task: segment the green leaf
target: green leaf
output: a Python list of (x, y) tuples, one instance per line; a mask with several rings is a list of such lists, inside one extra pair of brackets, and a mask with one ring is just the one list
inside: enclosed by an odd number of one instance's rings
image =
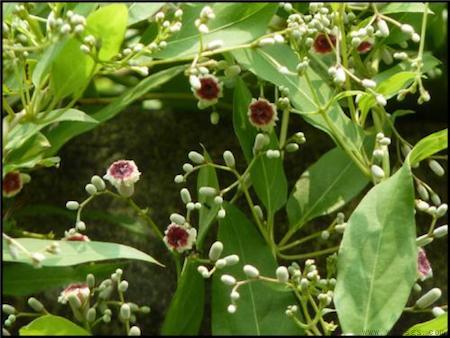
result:
[(127, 25), (130, 26), (141, 21), (145, 20), (149, 18), (159, 10), (165, 3), (163, 2), (152, 2), (142, 3), (134, 2), (129, 4), (128, 11), (128, 21)]
[[(266, 32), (267, 26), (270, 20), (277, 10), (278, 5), (274, 3), (211, 3), (210, 5), (216, 16), (208, 25), (209, 29), (209, 33), (203, 34), (203, 42), (205, 47), (211, 41), (219, 39), (224, 42), (224, 47), (231, 47), (249, 42), (262, 35)], [(166, 48), (160, 52), (154, 54), (156, 58), (167, 58), (193, 55), (197, 53), (199, 49), (199, 33), (194, 24), (195, 19), (199, 17), (200, 12), (205, 4), (198, 3), (193, 5), (189, 4), (185, 4), (182, 8), (184, 12), (182, 21), (183, 29), (179, 32), (168, 39), (168, 43)]]
[(7, 155), (5, 159), (5, 163), (10, 164), (15, 164), (20, 166), (20, 164), (28, 162), (34, 159), (38, 160), (42, 158), (41, 154), (47, 148), (51, 146), (47, 139), (42, 133), (38, 132), (30, 138), (20, 147), (13, 150)]
[(443, 335), (447, 333), (448, 329), (448, 313), (446, 312), (438, 317), (428, 321), (421, 323), (415, 325), (408, 329), (404, 334), (404, 336), (432, 336)]
[(212, 293), (212, 335), (297, 335), (303, 333), (285, 314), (286, 306), (297, 303), (292, 292), (279, 291), (265, 283), (257, 281), (249, 283), (239, 288), (240, 298), (237, 302), (237, 312), (230, 315), (226, 310), (230, 302), (231, 287), (224, 285), (220, 279), (222, 274), (230, 274), (239, 280), (247, 279), (242, 270), (242, 265), (251, 264), (258, 268), (262, 275), (269, 276), (274, 276), (277, 264), (269, 248), (254, 226), (241, 211), (231, 204), (224, 205), (228, 215), (219, 221), (220, 225), (218, 239), (224, 243), (224, 256), (234, 254), (239, 255), (240, 261), (237, 265), (225, 268), (216, 272), (213, 276)]
[[(407, 3), (396, 2), (392, 3), (389, 3), (385, 6), (381, 8), (380, 12), (384, 14), (401, 13), (409, 12), (410, 13), (424, 13), (425, 11), (425, 4), (421, 3)], [(428, 13), (431, 14), (435, 14), (429, 9), (428, 8)]]
[[(199, 221), (197, 242), (197, 246), (201, 248), (205, 239), (205, 237), (208, 232), (210, 227), (215, 219), (218, 212), (221, 206), (214, 202), (214, 197), (209, 196), (199, 195), (198, 201), (203, 204), (199, 212)], [(197, 192), (200, 187), (207, 186), (215, 188), (219, 191), (219, 184), (215, 168), (207, 166), (200, 169), (197, 180)], [(211, 161), (210, 157), (206, 150), (204, 150), (204, 157), (207, 161)]]
[(44, 78), (50, 70), (52, 65), (55, 60), (56, 56), (61, 52), (67, 41), (67, 39), (63, 39), (53, 44), (47, 49), (45, 51), (40, 58), (34, 69), (32, 76), (32, 81), (35, 86), (38, 87)]
[(304, 172), (296, 183), (293, 191), (289, 198), (287, 205), (287, 212), (290, 226), (295, 229), (300, 227), (313, 218), (334, 212), (353, 199), (368, 184), (368, 179), (361, 173), (359, 169), (343, 151), (338, 148), (334, 148), (325, 154)]
[(76, 109), (58, 109), (50, 112), (45, 115), (38, 118), (39, 123), (29, 122), (18, 124), (9, 132), (7, 141), (5, 147), (6, 151), (19, 148), (31, 137), (44, 128), (53, 123), (65, 121), (74, 121), (96, 125), (97, 120), (83, 112)]
[(252, 150), (257, 132), (256, 128), (250, 124), (247, 113), (250, 102), (251, 104), (252, 95), (245, 83), (240, 77), (238, 77), (235, 84), (233, 100), (233, 122), (234, 130), (243, 151), (245, 157), (248, 163), (253, 158), (253, 154)]
[(101, 61), (108, 61), (119, 52), (122, 42), (124, 38), (128, 19), (128, 9), (125, 4), (110, 4), (112, 5), (103, 6), (89, 15), (87, 19), (86, 30), (87, 34), (91, 34), (101, 41), (101, 47), (99, 51), (98, 56)]
[(25, 296), (63, 286), (75, 282), (84, 282), (88, 273), (93, 273), (97, 279), (102, 279), (107, 277), (118, 268), (123, 266), (123, 264), (114, 263), (92, 264), (84, 264), (71, 267), (44, 267), (37, 269), (28, 264), (18, 263), (6, 263), (3, 268), (3, 294), (13, 296)]
[(386, 335), (401, 315), (417, 276), (417, 261), (416, 228), (414, 214), (414, 190), (411, 172), (408, 165), (403, 165), (394, 175), (372, 188), (360, 203), (349, 219), (338, 254), (337, 281), (334, 300), (343, 333), (364, 334), (368, 332), (376, 332)]
[(417, 143), (409, 154), (408, 156), (410, 164), (413, 165), (425, 159), (442, 150), (447, 149), (448, 143), (448, 128), (429, 135), (424, 138)]
[(198, 263), (190, 258), (187, 258), (182, 274), (178, 283), (178, 286), (167, 313), (161, 330), (161, 335), (197, 335), (203, 318), (205, 285), (204, 278), (198, 273), (197, 269)]
[(49, 315), (44, 315), (44, 316), (37, 318), (27, 325), (19, 329), (20, 336), (90, 336), (91, 334), (83, 328), (79, 326), (71, 321), (65, 318), (59, 316)]
[[(184, 68), (184, 66), (176, 66), (171, 68), (164, 70), (149, 76), (133, 88), (130, 89), (125, 92), (116, 99), (96, 113), (91, 116), (100, 123), (104, 122), (112, 118), (130, 104), (151, 90), (157, 88), (181, 72)], [(58, 127), (51, 130), (46, 135), (52, 145), (47, 154), (50, 155), (57, 153), (60, 148), (69, 140), (74, 137), (90, 130), (96, 127), (96, 124), (66, 123), (61, 123)]]
[[(294, 72), (299, 61), (292, 49), (285, 45), (278, 45), (251, 49), (250, 48), (233, 51), (232, 54), (241, 65), (246, 68), (259, 77), (278, 86), (285, 86), (289, 88), (290, 92), (289, 97), (294, 107), (301, 112), (302, 116), (308, 123), (321, 130), (333, 137), (334, 132), (320, 114), (312, 114), (318, 111), (318, 107), (314, 100), (314, 95), (311, 91), (304, 77), (300, 77)], [(363, 130), (346, 116), (337, 103), (333, 103), (327, 114), (332, 121), (334, 126), (340, 133), (349, 145), (353, 146), (355, 149), (359, 149), (363, 144), (364, 134)], [(333, 98), (334, 94), (328, 86), (326, 82), (312, 70), (308, 69), (308, 75), (322, 106)], [(278, 70), (281, 65), (287, 67), (291, 74), (283, 74)]]
[[(60, 247), (61, 253), (56, 255), (52, 254), (46, 254), (46, 258), (42, 262), (42, 266), (47, 267), (53, 267), (68, 266), (91, 262), (108, 260), (113, 259), (129, 259), (140, 260), (156, 264), (163, 266), (163, 265), (147, 254), (134, 248), (120, 244), (115, 243), (91, 241), (87, 242), (69, 241), (60, 240), (62, 241), (56, 241)], [(39, 252), (43, 251), (55, 241), (29, 238), (15, 238), (16, 241), (23, 246), (30, 252)], [(3, 261), (7, 262), (30, 263), (30, 258), (21, 251), (18, 252), (17, 259), (13, 258), (8, 250), (8, 246), (3, 239)]]

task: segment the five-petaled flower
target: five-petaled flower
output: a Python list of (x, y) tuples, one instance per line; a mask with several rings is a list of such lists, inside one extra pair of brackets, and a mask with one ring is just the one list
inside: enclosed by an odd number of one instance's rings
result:
[(275, 124), (278, 119), (277, 114), (276, 106), (267, 100), (263, 98), (259, 98), (258, 100), (254, 99), (250, 103), (248, 111), (248, 115), (250, 123), (257, 128), (264, 130), (270, 130)]
[(3, 179), (2, 186), (3, 192), (3, 196), (6, 197), (12, 197), (19, 193), (23, 187), (23, 183), (22, 178), (20, 172), (16, 171), (12, 172), (7, 173)]
[(222, 89), (222, 83), (213, 75), (208, 74), (199, 77), (198, 79), (200, 82), (200, 86), (197, 88), (192, 87), (192, 90), (195, 96), (199, 101), (199, 108), (203, 109), (204, 108), (208, 107), (217, 103), (219, 98), (223, 96)]
[(105, 176), (103, 178), (111, 183), (118, 191), (122, 196), (126, 197), (130, 197), (134, 192), (134, 185), (139, 179), (141, 174), (138, 169), (134, 161), (130, 160), (119, 160), (110, 165)]
[(418, 255), (418, 272), (419, 278), (422, 282), (423, 281), (432, 277), (433, 275), (432, 269), (430, 263), (427, 258), (425, 250), (423, 248), (419, 248)]
[(320, 33), (315, 37), (313, 45), (314, 49), (317, 53), (325, 54), (331, 52), (333, 47), (336, 45), (336, 38), (333, 34), (328, 34), (328, 38), (324, 33)]
[(358, 45), (357, 50), (359, 53), (364, 54), (368, 52), (372, 48), (373, 44), (371, 42), (367, 41), (363, 41)]
[(71, 284), (62, 291), (57, 301), (65, 305), (68, 301), (69, 297), (73, 294), (77, 296), (81, 304), (84, 304), (88, 298), (90, 294), (90, 290), (87, 284), (83, 283), (73, 283), (75, 284)]
[(195, 244), (197, 232), (195, 228), (180, 225), (173, 223), (166, 228), (165, 235), (163, 239), (165, 243), (170, 250), (175, 251), (175, 250), (180, 253), (192, 249), (194, 242)]

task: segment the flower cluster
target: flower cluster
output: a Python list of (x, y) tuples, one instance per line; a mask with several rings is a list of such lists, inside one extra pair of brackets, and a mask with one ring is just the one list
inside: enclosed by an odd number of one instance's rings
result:
[(223, 269), (223, 268), (237, 264), (240, 260), (238, 255), (234, 254), (225, 256), (221, 258), (223, 251), (223, 242), (217, 241), (211, 245), (208, 256), (211, 264), (214, 266), (210, 269), (203, 265), (198, 266), (197, 270), (205, 279), (210, 278), (213, 273), (217, 270)]

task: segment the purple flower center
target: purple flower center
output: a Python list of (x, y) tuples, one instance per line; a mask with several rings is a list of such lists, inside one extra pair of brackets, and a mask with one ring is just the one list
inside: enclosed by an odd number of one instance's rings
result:
[(131, 175), (135, 169), (133, 165), (128, 161), (124, 160), (120, 160), (113, 163), (110, 168), (110, 175), (117, 179), (122, 179), (127, 177)]
[(321, 33), (317, 36), (316, 37), (314, 41), (314, 48), (316, 52), (321, 53), (327, 53), (331, 51), (332, 50), (332, 46), (330, 44), (330, 40), (333, 46), (337, 45), (336, 44), (336, 37), (333, 35), (329, 34), (327, 39), (326, 35)]
[(16, 172), (11, 172), (7, 174), (6, 174), (3, 180), (2, 185), (3, 192), (7, 194), (14, 192), (20, 189), (21, 188), (21, 184), (20, 173)]
[(266, 125), (270, 123), (273, 119), (274, 113), (273, 107), (270, 103), (265, 100), (258, 100), (250, 105), (250, 118), (252, 122), (258, 125)]
[(420, 249), (418, 253), (418, 265), (419, 273), (423, 276), (425, 276), (430, 273), (431, 267), (426, 255), (425, 251), (422, 249)]
[(371, 49), (372, 45), (373, 44), (367, 41), (362, 41), (357, 48), (357, 51), (361, 53), (365, 53), (369, 51)]
[(217, 82), (214, 78), (208, 77), (202, 77), (204, 78), (200, 78), (201, 87), (197, 90), (196, 91), (197, 95), (203, 99), (208, 100), (212, 100), (218, 98), (219, 92), (220, 92), (220, 88)]
[(187, 230), (181, 227), (175, 225), (170, 227), (167, 232), (167, 241), (172, 247), (177, 248), (186, 245), (189, 237), (189, 234)]

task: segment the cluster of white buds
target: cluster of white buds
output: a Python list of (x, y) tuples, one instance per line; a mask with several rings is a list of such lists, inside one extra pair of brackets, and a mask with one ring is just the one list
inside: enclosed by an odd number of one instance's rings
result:
[(302, 60), (302, 61), (299, 62), (296, 68), (297, 74), (301, 76), (304, 74), (309, 66), (310, 60), (307, 56), (304, 56)]
[(215, 18), (215, 14), (211, 7), (209, 6), (204, 6), (201, 11), (198, 19), (196, 19), (194, 23), (200, 33), (208, 33), (209, 31), (208, 25), (209, 21)]
[(2, 312), (7, 315), (8, 315), (7, 319), (4, 321), (4, 325), (5, 327), (9, 327), (13, 325), (16, 320), (17, 310), (11, 305), (7, 304), (3, 304), (2, 307)]
[(293, 9), (293, 7), (291, 3), (287, 2), (280, 2), (279, 5), (281, 8), (288, 12), (291, 12)]
[(275, 33), (269, 36), (266, 36), (256, 41), (254, 45), (262, 47), (265, 46), (277, 44), (282, 44), (286, 42), (286, 41), (283, 35), (279, 33)]
[(218, 269), (222, 269), (227, 266), (231, 266), (237, 264), (239, 261), (239, 256), (235, 254), (229, 255), (221, 258), (223, 251), (223, 243), (219, 241), (215, 241), (211, 246), (208, 255), (210, 262), (215, 265), (210, 269), (203, 265), (198, 265), (197, 271), (201, 274), (203, 278), (210, 278), (213, 273)]
[(289, 305), (286, 310), (285, 313), (288, 317), (292, 317), (295, 316), (295, 315), (298, 311), (298, 306), (296, 305)]
[(421, 211), (426, 213), (437, 219), (443, 217), (447, 213), (448, 209), (448, 205), (445, 203), (441, 203), (438, 205), (434, 206), (421, 199), (417, 199), (415, 205), (417, 210)]

